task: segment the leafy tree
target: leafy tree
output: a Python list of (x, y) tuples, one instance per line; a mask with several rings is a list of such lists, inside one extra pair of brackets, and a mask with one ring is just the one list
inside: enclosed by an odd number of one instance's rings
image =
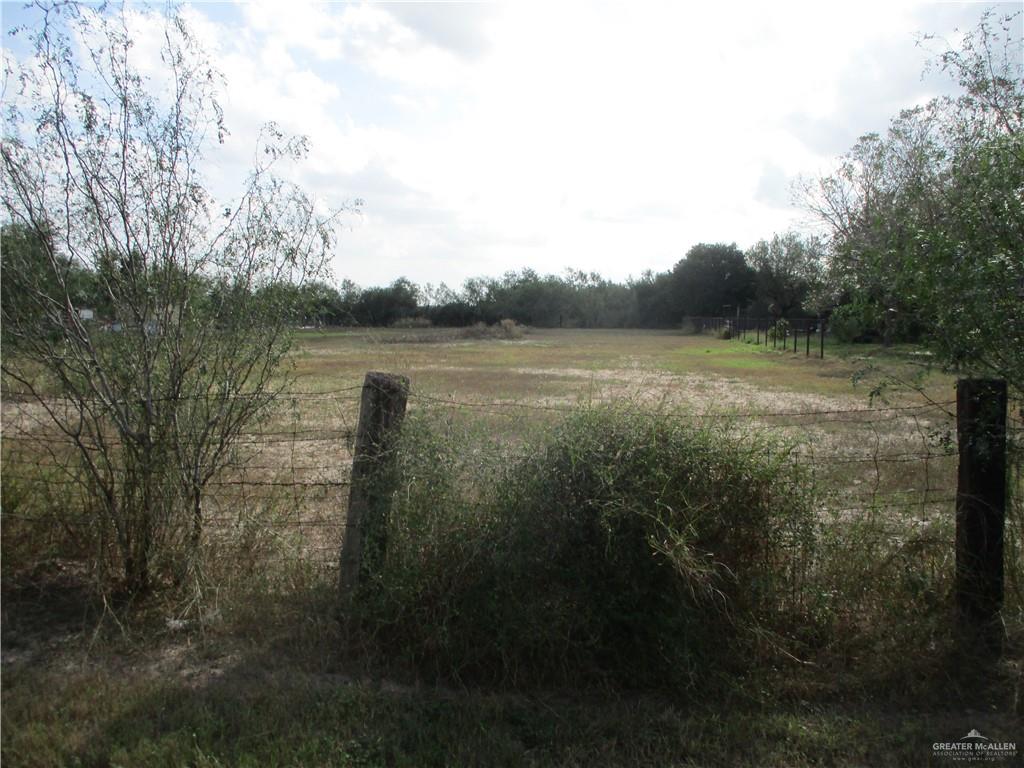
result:
[(442, 304), (432, 306), (428, 308), (427, 315), (433, 325), (451, 327), (462, 327), (470, 325), (479, 320), (480, 316), (477, 308), (466, 301), (456, 296)]
[(849, 307), (840, 309), (839, 316), (858, 317), (863, 324), (862, 334), (876, 333), (887, 345), (899, 338), (911, 336), (919, 323), (903, 266), (917, 249), (917, 223), (939, 215), (935, 209), (938, 169), (935, 162), (942, 152), (936, 143), (935, 122), (920, 108), (905, 111), (894, 121), (886, 135), (867, 134), (842, 159), (838, 169), (830, 176), (822, 178), (812, 196), (811, 208), (831, 228), (833, 258), (829, 273), (836, 290), (847, 293)]
[(811, 291), (821, 283), (824, 266), (824, 245), (819, 238), (788, 231), (782, 235), (774, 235), (770, 241), (760, 240), (746, 252), (747, 260), (756, 273), (758, 297), (763, 300), (774, 317), (789, 317), (803, 309)]
[(666, 328), (678, 323), (682, 316), (677, 306), (674, 294), (674, 284), (671, 273), (667, 272), (654, 274), (651, 270), (646, 270), (640, 278), (630, 282), (629, 287), (633, 293), (635, 305), (634, 310), (635, 324), (647, 328)]
[(345, 304), (345, 299), (339, 290), (323, 280), (313, 280), (298, 288), (300, 295), (298, 300), (299, 314), (297, 319), (303, 326), (336, 326), (344, 324), (348, 313)]
[(31, 329), (33, 334), (49, 334), (54, 330), (47, 324), (46, 313), (38, 301), (18, 289), (27, 280), (38, 286), (40, 295), (52, 307), (62, 301), (62, 285), (66, 286), (73, 306), (76, 310), (94, 309), (99, 305), (106, 304), (95, 275), (74, 261), (59, 254), (55, 270), (50, 268), (47, 254), (53, 250), (52, 237), (46, 232), (38, 232), (24, 225), (11, 223), (0, 228), (0, 306), (3, 312), (3, 325), (1, 329), (5, 343), (10, 344), (16, 340), (20, 329)]
[(355, 312), (356, 305), (362, 292), (358, 285), (348, 279), (344, 279), (338, 289), (339, 303), (335, 320), (336, 325), (351, 325), (356, 323)]
[(353, 315), (359, 324), (365, 325), (388, 326), (400, 319), (414, 315), (418, 307), (418, 288), (410, 281), (403, 277), (397, 279), (388, 287), (377, 287), (364, 290), (356, 300), (353, 309)]
[(632, 289), (626, 285), (621, 285), (605, 279), (596, 272), (568, 269), (563, 280), (568, 292), (565, 299), (568, 304), (566, 313), (571, 325), (586, 327), (623, 327), (635, 321), (635, 300)]
[(422, 305), (425, 307), (438, 307), (458, 301), (459, 297), (446, 283), (442, 282), (436, 286), (430, 283), (426, 284), (419, 289), (419, 294), (422, 299)]
[(692, 247), (683, 259), (675, 265), (672, 272), (677, 303), (681, 315), (696, 316), (716, 316), (733, 313), (754, 298), (756, 291), (756, 274), (746, 263), (743, 253), (733, 244), (701, 244)]
[(821, 179), (810, 190), (809, 205), (831, 228), (835, 263), (832, 272), (840, 288), (849, 294), (853, 313), (881, 325), (886, 341), (917, 331), (947, 368), (1004, 376), (1019, 391), (1024, 391), (1024, 198), (1024, 85), (1019, 15), (997, 19), (986, 13), (978, 27), (965, 36), (960, 49), (945, 52), (937, 64), (956, 80), (962, 92), (904, 112), (893, 120), (885, 136), (862, 137), (835, 173)]
[(469, 314), (476, 320), (492, 323), (508, 317), (524, 324), (545, 327), (621, 327), (631, 322), (635, 315), (633, 288), (606, 280), (597, 273), (568, 269), (563, 276), (540, 274), (529, 268), (520, 271), (509, 271), (500, 278), (475, 278), (466, 282), (461, 298), (456, 302), (450, 302), (444, 314), (449, 317), (464, 316), (467, 309), (474, 309)]
[[(163, 79), (159, 84), (141, 75), (124, 13), (66, 3), (39, 3), (37, 24), (17, 30), (34, 48), (10, 81), (22, 87), (7, 100), (0, 160), (4, 233), (3, 374), (32, 398), (64, 438), (74, 460), (64, 467), (93, 508), (102, 569), (119, 569), (126, 589), (138, 594), (162, 579), (200, 575), (198, 555), (204, 524), (204, 499), (210, 479), (230, 460), (239, 433), (269, 410), (287, 377), (280, 375), (299, 294), (291, 287), (319, 275), (333, 242), (331, 218), (320, 215), (310, 197), (272, 172), (279, 160), (303, 157), (306, 143), (269, 126), (261, 136), (257, 164), (234, 203), (218, 203), (204, 185), (201, 172), (207, 154), (226, 133), (216, 95), (220, 80), (181, 18), (169, 12), (161, 52)], [(84, 278), (105, 301), (106, 324), (84, 322), (77, 311), (86, 299), (81, 287)], [(68, 454), (46, 443), (54, 458), (65, 462)]]
[(937, 100), (931, 107), (940, 128), (939, 146), (945, 151), (938, 159), (942, 182), (934, 216), (918, 222), (919, 257), (904, 266), (909, 286), (928, 320), (930, 345), (949, 366), (1006, 377), (1012, 386), (1024, 394), (1024, 158), (1024, 43), (1020, 34), (1021, 14), (996, 19), (990, 12), (962, 42), (960, 50), (949, 50), (938, 59), (942, 69), (955, 78), (962, 91), (960, 97)]

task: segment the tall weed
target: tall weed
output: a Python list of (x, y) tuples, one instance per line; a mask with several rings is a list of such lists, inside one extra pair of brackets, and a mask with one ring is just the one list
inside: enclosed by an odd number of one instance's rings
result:
[(696, 686), (712, 670), (748, 655), (778, 620), (814, 539), (810, 485), (787, 460), (785, 449), (763, 438), (741, 440), (719, 429), (700, 427), (666, 413), (584, 406), (560, 424), (515, 445), (486, 444), (447, 422), (440, 430), (425, 419), (410, 419), (400, 452), (385, 562), (357, 603), (355, 621), (392, 658), (403, 658), (418, 671), (437, 677), (518, 685), (609, 682), (648, 685)]

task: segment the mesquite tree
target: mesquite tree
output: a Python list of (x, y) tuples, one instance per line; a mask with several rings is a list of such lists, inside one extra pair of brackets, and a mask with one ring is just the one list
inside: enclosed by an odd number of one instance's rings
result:
[(1002, 377), (1019, 393), (1024, 392), (1024, 169), (1024, 50), (1019, 13), (1001, 19), (988, 12), (956, 49), (944, 52), (935, 63), (960, 87), (958, 93), (900, 113), (884, 134), (863, 136), (832, 173), (810, 184), (805, 191), (807, 207), (830, 229), (833, 258), (829, 272), (837, 290), (847, 294), (850, 302), (837, 310), (834, 319), (852, 315), (862, 326), (879, 328), (887, 341), (919, 336), (945, 367), (955, 371)]
[(39, 4), (39, 26), (18, 30), (31, 43), (33, 55), (8, 66), (2, 159), (4, 234), (3, 372), (9, 387), (19, 389), (45, 417), (51, 439), (39, 443), (82, 490), (98, 549), (96, 564), (119, 570), (129, 591), (145, 591), (166, 574), (177, 578), (195, 564), (204, 524), (203, 500), (210, 481), (231, 457), (240, 433), (267, 412), (287, 379), (281, 374), (293, 318), (293, 286), (320, 274), (334, 241), (332, 224), (339, 212), (321, 213), (311, 198), (273, 173), (278, 162), (305, 154), (305, 141), (289, 138), (272, 125), (262, 132), (254, 165), (238, 197), (228, 204), (217, 202), (203, 181), (203, 164), (226, 136), (217, 96), (220, 79), (180, 16), (166, 14), (158, 82), (141, 74), (125, 11), (93, 10), (69, 4)]

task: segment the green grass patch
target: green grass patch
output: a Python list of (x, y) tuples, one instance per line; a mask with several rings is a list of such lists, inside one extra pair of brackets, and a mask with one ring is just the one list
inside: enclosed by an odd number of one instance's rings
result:
[(661, 697), (592, 695), (583, 699), (556, 693), (515, 696), (424, 688), (416, 689), (298, 673), (270, 674), (243, 664), (199, 685), (129, 674), (117, 678), (94, 672), (28, 671), (4, 675), (3, 763), (10, 768), (141, 766), (265, 767), (311, 765), (372, 768), (442, 766), (785, 766), (852, 765), (895, 766), (930, 764), (933, 742), (960, 738), (970, 726), (996, 740), (1014, 740), (1020, 732), (1010, 713), (976, 712), (967, 718), (955, 711), (897, 712), (845, 705), (760, 704), (734, 699), (686, 707)]

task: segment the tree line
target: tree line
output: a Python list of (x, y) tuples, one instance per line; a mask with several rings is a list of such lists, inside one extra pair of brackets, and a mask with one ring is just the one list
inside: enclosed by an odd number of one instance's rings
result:
[[(784, 318), (813, 316), (822, 310), (815, 302), (824, 262), (824, 245), (820, 239), (790, 233), (760, 242), (744, 253), (734, 244), (697, 244), (671, 270), (660, 273), (648, 272), (619, 284), (593, 272), (569, 269), (561, 275), (541, 274), (529, 268), (495, 277), (470, 278), (456, 291), (443, 283), (418, 285), (403, 277), (386, 286), (362, 288), (347, 279), (337, 286), (324, 279), (274, 286), (274, 292), (285, 294), (293, 323), (305, 326), (387, 326), (409, 320), (423, 320), (439, 326), (465, 326), (480, 322), (491, 324), (507, 318), (526, 325), (544, 327), (621, 328), (676, 328), (685, 317), (746, 314)], [(89, 268), (66, 258), (62, 266), (75, 306), (92, 309), (99, 320), (116, 315), (108, 291), (109, 271), (123, 268), (113, 261), (99, 258)], [(3, 227), (3, 269), (9, 273), (37, 273), (42, 280), (48, 271), (45, 255), (48, 250), (33, 232), (18, 224)], [(196, 274), (189, 276), (197, 293), (216, 294), (220, 289), (216, 280)], [(26, 300), (14, 281), (4, 290), (3, 303), (13, 311)]]
[(694, 245), (673, 269), (663, 272), (646, 271), (638, 277), (615, 283), (596, 272), (570, 269), (560, 274), (542, 274), (530, 268), (507, 272), (498, 277), (477, 277), (466, 280), (458, 290), (443, 283), (418, 285), (402, 276), (388, 285), (362, 288), (347, 279), (337, 286), (322, 280), (297, 287), (298, 321), (307, 326), (386, 326), (417, 319), (441, 326), (463, 326), (481, 322), (491, 324), (507, 317), (523, 324), (541, 327), (613, 328), (676, 328), (686, 317), (746, 314), (751, 316), (800, 317), (816, 316), (821, 310), (816, 303), (816, 278), (823, 269), (823, 243), (818, 239), (789, 233), (761, 242), (745, 253), (734, 244), (715, 243)]

